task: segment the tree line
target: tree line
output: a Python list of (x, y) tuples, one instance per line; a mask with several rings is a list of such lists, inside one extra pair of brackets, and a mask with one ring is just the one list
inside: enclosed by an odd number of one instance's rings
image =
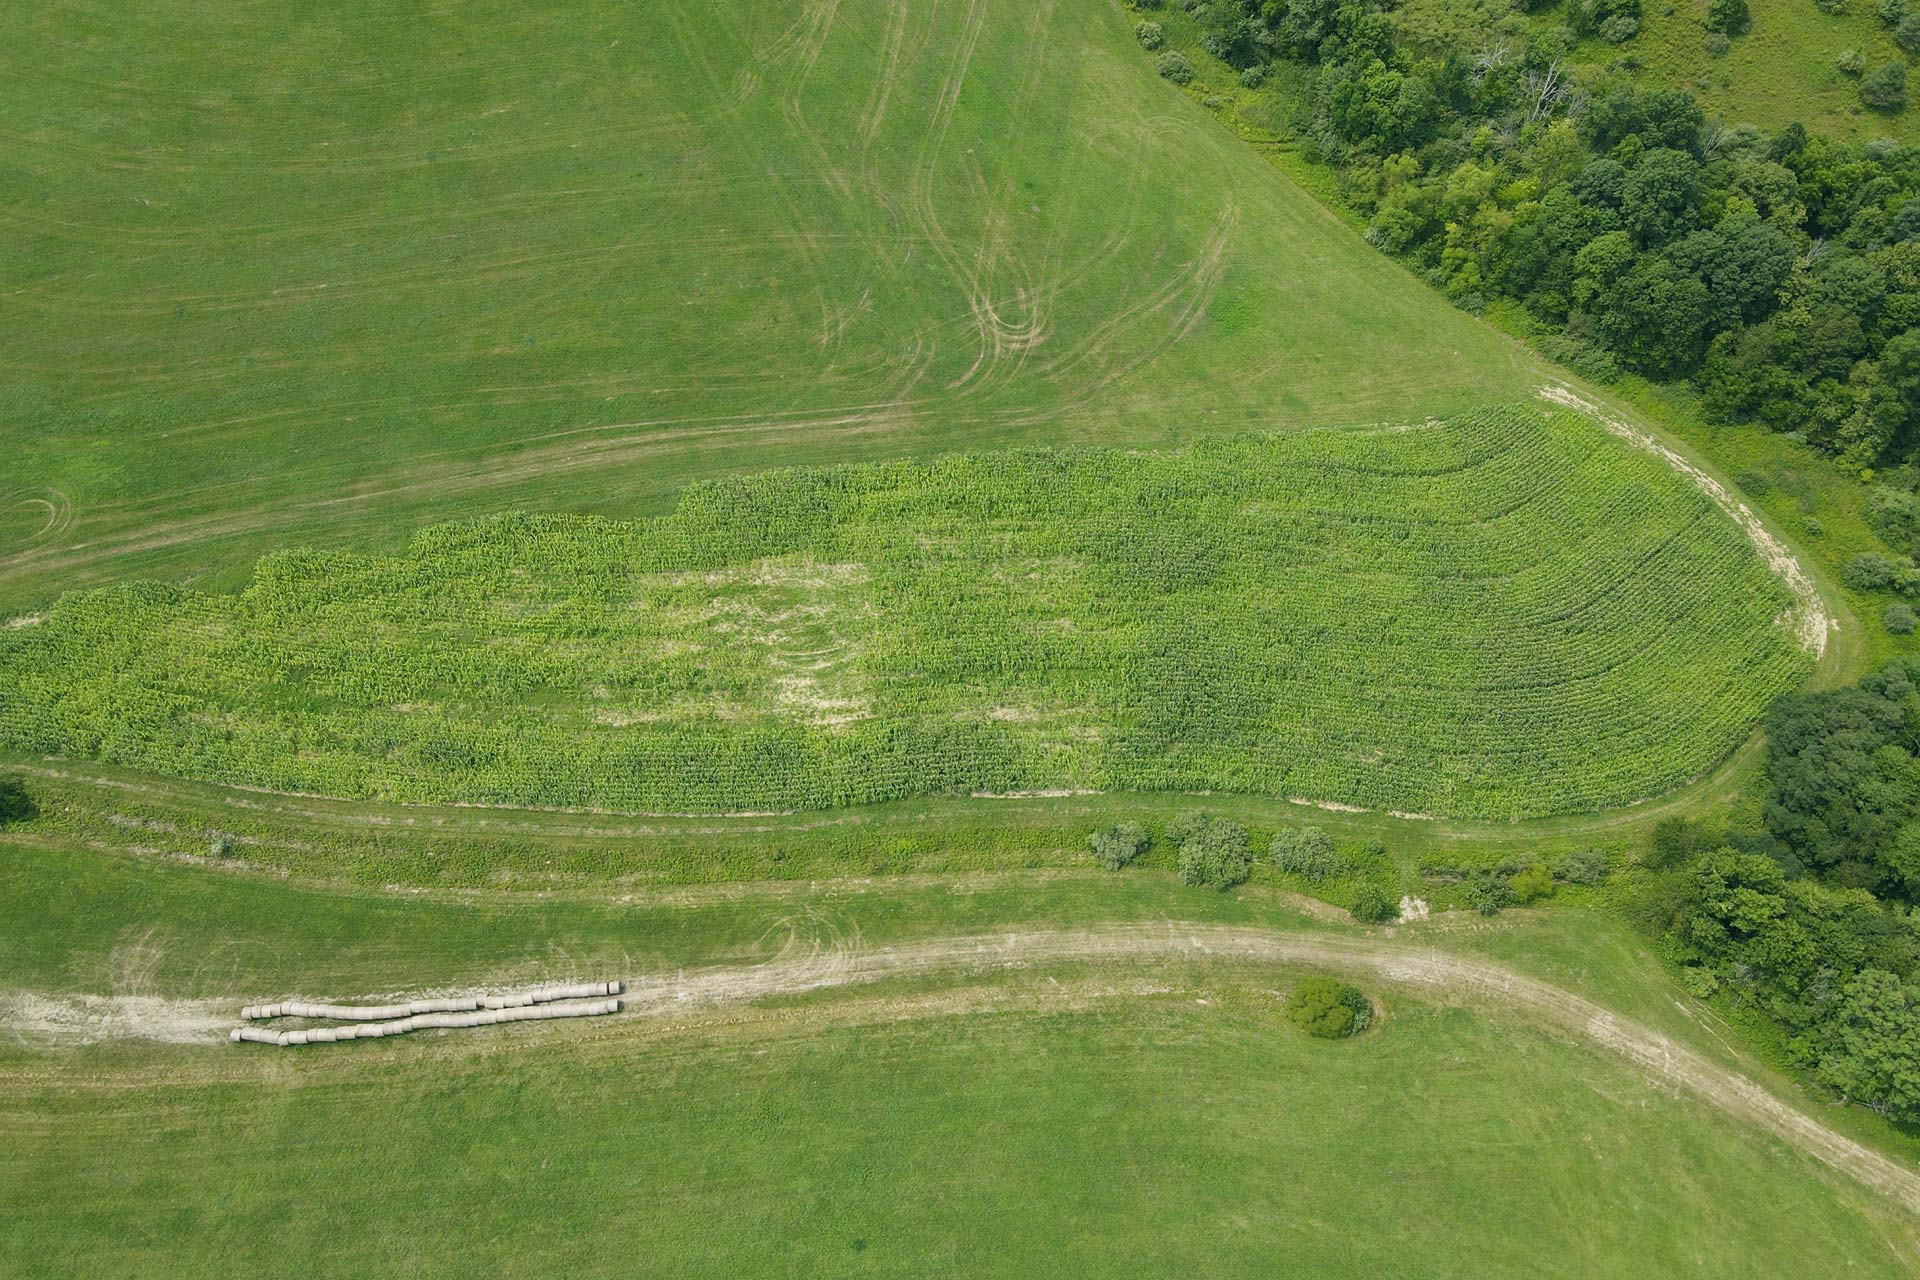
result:
[[(1296, 97), (1294, 126), (1313, 152), (1338, 168), (1347, 201), (1368, 219), (1368, 239), (1407, 262), (1469, 311), (1499, 304), (1539, 331), (1547, 354), (1600, 379), (1626, 372), (1695, 385), (1709, 414), (1793, 433), (1857, 466), (1884, 466), (1913, 458), (1920, 440), (1920, 149), (1879, 140), (1845, 144), (1794, 125), (1770, 134), (1750, 126), (1711, 121), (1686, 91), (1643, 88), (1624, 73), (1582, 82), (1566, 61), (1576, 36), (1637, 28), (1638, 0), (1566, 0), (1566, 27), (1505, 23), (1480, 47), (1419, 58), (1400, 44), (1385, 4), (1367, 0), (1188, 0), (1206, 47), (1257, 87), (1280, 59), (1307, 68), (1307, 90)], [(1718, 4), (1714, 13), (1729, 33), (1746, 29), (1744, 6)]]
[(1902, 658), (1848, 688), (1782, 698), (1766, 718), (1769, 780), (1760, 829), (1715, 831), (1675, 818), (1658, 825), (1646, 861), (1654, 871), (1649, 894), (1671, 955), (1683, 964), (1688, 986), (1704, 998), (1718, 995), (1761, 1012), (1782, 1028), (1790, 1057), (1843, 1096), (1905, 1123), (1920, 1123), (1920, 867), (1920, 659)]

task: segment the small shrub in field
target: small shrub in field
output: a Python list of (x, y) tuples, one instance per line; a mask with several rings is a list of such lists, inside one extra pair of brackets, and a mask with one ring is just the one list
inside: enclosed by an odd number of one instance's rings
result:
[(1203, 828), (1189, 835), (1181, 844), (1177, 865), (1178, 878), (1186, 885), (1224, 890), (1244, 882), (1248, 877), (1251, 865), (1251, 853), (1248, 832), (1240, 824), (1224, 819), (1210, 819)]
[[(1856, 78), (1862, 75), (1866, 68), (1866, 57), (1860, 48), (1852, 48), (1842, 52), (1836, 62), (1836, 67), (1842, 74)], [(1817, 523), (1809, 520), (1809, 524)]]
[(1135, 35), (1140, 44), (1149, 51), (1159, 49), (1164, 41), (1164, 33), (1161, 23), (1149, 20), (1143, 20), (1135, 27)]
[(1730, 51), (1731, 45), (1730, 37), (1722, 32), (1709, 32), (1703, 44), (1708, 55), (1716, 57), (1723, 56)]
[(1194, 77), (1194, 70), (1190, 61), (1183, 54), (1170, 50), (1161, 54), (1155, 63), (1159, 75), (1178, 85), (1185, 85), (1191, 82)]
[(1239, 83), (1244, 87), (1250, 89), (1257, 89), (1265, 83), (1269, 75), (1269, 66), (1264, 63), (1257, 63), (1243, 69), (1239, 75)]
[(1744, 35), (1751, 28), (1752, 22), (1748, 0), (1709, 0), (1706, 23), (1709, 31), (1730, 36)]
[(1516, 902), (1523, 905), (1542, 900), (1554, 894), (1555, 886), (1552, 874), (1544, 864), (1535, 864), (1521, 870), (1511, 878), (1510, 885)]
[(1147, 845), (1148, 839), (1144, 827), (1137, 823), (1124, 823), (1089, 835), (1089, 846), (1096, 862), (1106, 870), (1117, 871), (1131, 863)]
[(1165, 840), (1168, 845), (1178, 848), (1206, 830), (1215, 820), (1212, 815), (1203, 810), (1190, 810), (1177, 816), (1167, 825), (1164, 835)]
[(1554, 864), (1554, 873), (1561, 879), (1571, 884), (1588, 886), (1600, 884), (1609, 872), (1610, 866), (1608, 856), (1599, 850), (1588, 849), (1575, 851), (1562, 855)]
[(0, 827), (32, 818), (37, 810), (21, 779), (14, 777), (0, 777)]
[(1648, 865), (1658, 869), (1677, 867), (1695, 853), (1707, 848), (1706, 837), (1684, 818), (1676, 816), (1663, 819), (1654, 825), (1646, 861)]
[(1909, 7), (1908, 0), (1877, 0), (1876, 15), (1882, 24), (1889, 27), (1896, 27), (1907, 15)]
[(1640, 18), (1624, 14), (1617, 14), (1602, 21), (1597, 30), (1600, 38), (1610, 44), (1622, 44), (1636, 36), (1640, 28)]
[(1507, 879), (1489, 870), (1480, 870), (1473, 873), (1467, 881), (1464, 896), (1469, 906), (1484, 916), (1496, 915), (1503, 909), (1514, 904), (1515, 899), (1513, 887)]
[(1920, 10), (1905, 15), (1894, 29), (1894, 40), (1898, 46), (1909, 53), (1920, 52)]
[(1816, 7), (1825, 13), (1832, 15), (1844, 15), (1847, 11), (1848, 0), (1815, 0)]
[(1892, 113), (1904, 110), (1907, 98), (1908, 69), (1903, 62), (1887, 62), (1875, 68), (1864, 76), (1860, 85), (1860, 95), (1863, 103), (1871, 108)]
[(1905, 635), (1913, 633), (1920, 620), (1916, 618), (1915, 611), (1906, 604), (1896, 602), (1888, 607), (1883, 614), (1883, 624), (1889, 633), (1896, 635)]
[(1277, 869), (1296, 875), (1315, 883), (1340, 874), (1349, 868), (1346, 860), (1339, 855), (1330, 836), (1322, 828), (1311, 826), (1299, 829), (1285, 828), (1275, 834), (1271, 848), (1272, 859)]
[(1372, 1007), (1365, 995), (1356, 989), (1329, 978), (1316, 976), (1302, 979), (1289, 995), (1286, 1006), (1287, 1018), (1299, 1029), (1318, 1038), (1331, 1039), (1345, 1038), (1365, 1029), (1371, 1023)]
[(233, 841), (229, 837), (221, 835), (213, 837), (209, 842), (208, 849), (208, 856), (214, 858), (226, 858), (233, 850)]
[(1383, 923), (1397, 919), (1399, 915), (1399, 908), (1391, 896), (1376, 885), (1368, 884), (1362, 886), (1356, 893), (1351, 913), (1358, 922), (1365, 923)]

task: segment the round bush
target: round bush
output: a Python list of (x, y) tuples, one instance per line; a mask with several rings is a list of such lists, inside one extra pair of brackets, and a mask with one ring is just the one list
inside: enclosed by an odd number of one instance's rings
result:
[(1292, 1024), (1309, 1035), (1325, 1039), (1345, 1038), (1365, 1029), (1371, 1023), (1372, 1007), (1366, 996), (1355, 988), (1325, 977), (1316, 976), (1302, 979), (1288, 996), (1285, 1013)]
[(1725, 33), (1717, 32), (1710, 32), (1705, 39), (1704, 46), (1707, 53), (1715, 57), (1723, 56), (1731, 50), (1731, 40)]
[(1163, 26), (1159, 23), (1149, 20), (1143, 20), (1135, 27), (1135, 35), (1140, 44), (1147, 50), (1158, 50), (1164, 42)]
[(1866, 66), (1865, 54), (1858, 47), (1842, 51), (1836, 62), (1836, 67), (1841, 73), (1850, 77), (1859, 77), (1864, 73)]
[(1905, 15), (1894, 29), (1894, 40), (1899, 47), (1908, 52), (1920, 52), (1920, 10)]
[(1874, 109), (1889, 112), (1898, 112), (1906, 106), (1908, 70), (1904, 62), (1887, 62), (1867, 73), (1862, 79), (1859, 92), (1864, 104)]
[(1510, 883), (1514, 898), (1520, 904), (1529, 904), (1552, 896), (1555, 886), (1552, 874), (1544, 864), (1535, 864), (1521, 870), (1512, 877)]
[(0, 828), (15, 822), (24, 821), (36, 816), (36, 808), (21, 779), (17, 777), (0, 777)]
[(1130, 864), (1148, 844), (1146, 830), (1139, 823), (1124, 823), (1089, 835), (1089, 847), (1097, 864), (1110, 871), (1117, 871)]
[(1622, 44), (1636, 36), (1640, 28), (1640, 18), (1625, 14), (1617, 14), (1606, 19), (1599, 25), (1598, 32), (1600, 38), (1611, 44)]
[(1709, 31), (1730, 36), (1744, 35), (1751, 27), (1752, 21), (1748, 0), (1709, 0), (1706, 24)]
[(1239, 75), (1239, 82), (1244, 88), (1255, 89), (1261, 87), (1268, 78), (1270, 69), (1267, 63), (1257, 63), (1243, 69)]
[(1495, 916), (1504, 908), (1513, 904), (1515, 900), (1514, 890), (1508, 880), (1487, 869), (1473, 872), (1466, 883), (1464, 894), (1467, 904), (1484, 916)]
[(1351, 913), (1357, 921), (1364, 923), (1383, 923), (1397, 919), (1399, 915), (1398, 906), (1387, 892), (1375, 885), (1368, 884), (1362, 886), (1355, 895)]
[(1177, 51), (1170, 50), (1160, 55), (1156, 62), (1156, 69), (1161, 76), (1178, 85), (1185, 85), (1191, 82), (1194, 76), (1193, 66), (1185, 56)]
[(1339, 855), (1330, 836), (1316, 825), (1298, 829), (1284, 828), (1275, 834), (1270, 851), (1274, 865), (1281, 871), (1298, 875), (1314, 884), (1340, 874), (1348, 868), (1346, 860)]
[(1248, 832), (1240, 824), (1224, 819), (1209, 819), (1203, 828), (1188, 836), (1181, 845), (1177, 866), (1178, 877), (1185, 885), (1225, 890), (1244, 882), (1250, 873), (1251, 856)]
[(1842, 576), (1847, 585), (1857, 590), (1878, 590), (1890, 586), (1894, 579), (1896, 566), (1883, 555), (1871, 551), (1856, 553), (1842, 567)]
[(1895, 635), (1905, 635), (1913, 633), (1920, 622), (1913, 609), (1904, 603), (1897, 602), (1887, 607), (1882, 616), (1883, 624), (1888, 632)]
[(1554, 870), (1559, 878), (1576, 885), (1596, 885), (1602, 882), (1608, 873), (1610, 864), (1607, 854), (1599, 850), (1586, 849), (1567, 853), (1557, 860)]

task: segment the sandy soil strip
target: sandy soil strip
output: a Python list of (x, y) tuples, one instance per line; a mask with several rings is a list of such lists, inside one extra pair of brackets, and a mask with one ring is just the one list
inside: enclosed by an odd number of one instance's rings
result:
[[(1671, 1038), (1570, 992), (1483, 961), (1369, 936), (1318, 936), (1247, 927), (1170, 923), (1103, 926), (1085, 930), (969, 935), (880, 948), (864, 948), (855, 936), (784, 947), (779, 958), (763, 963), (630, 978), (623, 1012), (612, 1021), (639, 1022), (699, 1006), (722, 1006), (913, 976), (976, 975), (1049, 963), (1216, 957), (1231, 961), (1309, 966), (1362, 976), (1382, 984), (1511, 1016), (1602, 1049), (1635, 1065), (1655, 1084), (1685, 1092), (1739, 1120), (1752, 1124), (1920, 1215), (1920, 1174), (1824, 1125), (1737, 1071), (1716, 1064)], [(220, 1041), (238, 1012), (238, 1000), (169, 1001), (150, 997), (48, 997), (14, 991), (0, 996), (0, 1034), (71, 1043), (125, 1037), (180, 1041)]]
[(1609, 432), (1658, 457), (1689, 478), (1743, 530), (1772, 572), (1781, 578), (1797, 602), (1783, 618), (1784, 625), (1802, 647), (1817, 657), (1825, 656), (1829, 630), (1838, 626), (1826, 611), (1822, 597), (1796, 558), (1765, 526), (1753, 510), (1733, 496), (1723, 485), (1648, 433), (1635, 428), (1563, 386), (1543, 386), (1538, 393), (1541, 398), (1579, 411), (1599, 422)]

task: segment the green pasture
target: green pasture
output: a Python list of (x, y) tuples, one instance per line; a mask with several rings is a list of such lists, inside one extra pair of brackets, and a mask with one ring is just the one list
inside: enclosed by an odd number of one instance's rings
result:
[(893, 5), (886, 0), (572, 5), (565, 18), (494, 0), (459, 8), (353, 0), (326, 6), (161, 0), (153, 4), (53, 4), (0, 13), (0, 216), (9, 242), (0, 273), (0, 612), (42, 605), (62, 587), (148, 573), (231, 586), (264, 551), (306, 543), (398, 548), (422, 524), (513, 507), (626, 515), (659, 509), (687, 480), (747, 468), (1029, 443), (1162, 443), (1253, 428), (1410, 417), (1526, 395), (1545, 374), (1537, 360), (1417, 286), (1155, 76), (1110, 0)]
[[(1311, 1043), (1279, 1019), (1279, 997), (1297, 972), (1194, 960), (1142, 966), (1068, 966), (945, 985), (893, 982), (644, 1029), (619, 1025), (444, 1035), (296, 1053), (232, 1046), (1, 1047), (0, 1270), (10, 1275), (245, 1274), (296, 1256), (307, 1266), (427, 1275), (460, 1273), (480, 1251), (500, 1267), (572, 1274), (1085, 1272), (1357, 1275), (1903, 1275), (1914, 1229), (1895, 1210), (1763, 1135), (1654, 1088), (1624, 1063), (1511, 1022), (1498, 1010), (1436, 1004), (1381, 990), (1382, 1025), (1352, 1043)], [(1259, 888), (1228, 896), (1182, 889), (1160, 872), (825, 883), (803, 893), (774, 887), (646, 899), (320, 892), (267, 877), (0, 847), (7, 899), (34, 907), (0, 947), (0, 986), (186, 998), (368, 993), (410, 984), (497, 982), (764, 960), (813, 944), (882, 948), (919, 937), (1160, 918), (1323, 930)], [(1630, 935), (1594, 912), (1520, 913), (1484, 929), (1417, 929), (1404, 944), (1486, 953), (1583, 991), (1782, 1087), (1720, 1038)], [(1898, 1146), (1860, 1114), (1821, 1117)]]
[(1910, 1272), (1881, 1209), (1790, 1151), (1646, 1089), (1628, 1068), (1494, 1019), (1398, 1001), (1382, 1031), (1344, 1045), (1309, 1042), (1278, 1019), (1272, 972), (1243, 987), (1215, 976), (1139, 1002), (1065, 1013), (992, 1012), (721, 1042), (532, 1044), (461, 1060), (410, 1047), (323, 1064), (243, 1063), (232, 1080), (145, 1078), (129, 1064), (82, 1066), (89, 1087), (8, 1089), (0, 1105), (7, 1128), (0, 1265), (11, 1275), (250, 1275), (286, 1264), (422, 1276), (470, 1274), (475, 1257), (507, 1270), (571, 1275), (1030, 1274), (1421, 1276), (1899, 1276)]

